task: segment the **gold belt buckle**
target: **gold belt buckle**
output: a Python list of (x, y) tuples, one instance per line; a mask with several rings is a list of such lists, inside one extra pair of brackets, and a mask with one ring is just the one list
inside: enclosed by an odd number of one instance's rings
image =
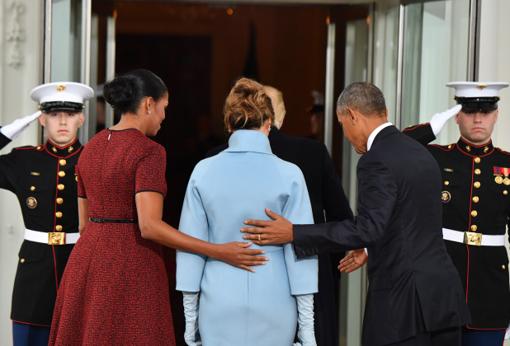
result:
[(469, 232), (465, 232), (464, 237), (464, 243), (470, 245), (477, 246), (481, 246), (482, 240), (482, 235), (481, 233)]
[(48, 245), (64, 245), (66, 244), (65, 239), (65, 233), (63, 232), (49, 232), (48, 235)]

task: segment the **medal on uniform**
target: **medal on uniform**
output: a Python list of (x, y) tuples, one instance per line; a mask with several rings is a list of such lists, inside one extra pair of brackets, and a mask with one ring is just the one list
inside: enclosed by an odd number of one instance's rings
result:
[(37, 199), (35, 197), (31, 196), (26, 199), (26, 204), (29, 209), (35, 209), (37, 207), (38, 203)]
[(508, 185), (506, 186), (510, 185), (510, 178), (506, 177), (505, 177), (503, 181), (504, 185)]
[(451, 199), (451, 193), (448, 191), (442, 191), (441, 195), (441, 199), (443, 203), (448, 203)]
[(494, 181), (498, 184), (502, 184), (504, 180), (504, 179), (501, 175), (497, 175), (494, 180), (496, 180)]

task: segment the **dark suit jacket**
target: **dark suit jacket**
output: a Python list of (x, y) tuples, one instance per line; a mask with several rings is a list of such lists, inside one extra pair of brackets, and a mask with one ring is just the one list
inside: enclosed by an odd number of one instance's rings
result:
[[(320, 223), (352, 219), (352, 213), (342, 188), (340, 180), (335, 171), (333, 163), (326, 148), (322, 143), (309, 139), (287, 135), (272, 127), (269, 137), (271, 148), (274, 154), (284, 160), (294, 163), (302, 170), (310, 197), (315, 223)], [(315, 295), (315, 321), (316, 337), (318, 346), (338, 346), (338, 304), (339, 274), (336, 268), (339, 260), (344, 255), (341, 250), (336, 252), (319, 256), (319, 293)], [(213, 149), (207, 156), (214, 155), (227, 148), (227, 144)]]
[(369, 287), (364, 320), (363, 345), (383, 345), (400, 341), (425, 331), (434, 331), (466, 324), (468, 315), (460, 279), (447, 252), (442, 238), (441, 201), (441, 177), (437, 163), (424, 147), (412, 139), (402, 134), (395, 127), (391, 126), (382, 130), (376, 137), (370, 151), (363, 155), (358, 164), (358, 214), (354, 221), (349, 220), (319, 225), (294, 225), (294, 246), (298, 256), (307, 256), (326, 252), (367, 247), (369, 255), (368, 265)]

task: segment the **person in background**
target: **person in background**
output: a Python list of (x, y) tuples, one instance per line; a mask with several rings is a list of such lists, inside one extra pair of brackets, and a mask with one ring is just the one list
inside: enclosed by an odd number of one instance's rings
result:
[(0, 188), (8, 190), (16, 194), (20, 204), (25, 228), (23, 243), (19, 252), (19, 258), (12, 297), (11, 318), (13, 322), (13, 345), (18, 346), (32, 346), (47, 345), (55, 299), (61, 278), (69, 256), (79, 236), (78, 230), (77, 195), (74, 169), (82, 149), (77, 134), (84, 121), (83, 109), (85, 100), (93, 97), (93, 90), (87, 85), (70, 82), (56, 82), (41, 85), (31, 90), (31, 98), (39, 104), (40, 111), (16, 120), (12, 123), (0, 128), (0, 148), (4, 147), (31, 123), (37, 119), (43, 128), (47, 141), (43, 145), (14, 148), (10, 154), (0, 156)]
[[(455, 89), (455, 98), (458, 105), (450, 110), (433, 116), (430, 122), (405, 129), (404, 133), (416, 139), (427, 147), (438, 163), (442, 173), (442, 188), (441, 197), (443, 213), (443, 236), (448, 251), (460, 275), (472, 319), (463, 331), (463, 346), (501, 346), (510, 321), (510, 295), (507, 251), (505, 247), (506, 230), (510, 222), (510, 153), (494, 146), (491, 139), (498, 115), (499, 90), (507, 87), (509, 83), (453, 82), (446, 85)], [(444, 145), (429, 145), (436, 138), (448, 120), (454, 116), (460, 132), (460, 139), (455, 143)]]

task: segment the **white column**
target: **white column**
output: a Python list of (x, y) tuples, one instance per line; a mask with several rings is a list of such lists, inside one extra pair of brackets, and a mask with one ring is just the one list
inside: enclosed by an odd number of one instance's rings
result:
[[(510, 55), (510, 47), (508, 44), (508, 34), (510, 31), (510, 22), (508, 19), (508, 13), (510, 13), (510, 1), (506, 0), (486, 0), (481, 2), (480, 50), (479, 55), (479, 81), (505, 81), (510, 82), (510, 64), (508, 64), (508, 58)], [(501, 99), (499, 103), (499, 113), (498, 120), (493, 135), (493, 143), (504, 150), (510, 151), (510, 137), (508, 134), (510, 130), (510, 91), (508, 87), (500, 93)], [(504, 345), (510, 345), (509, 340)], [(507, 243), (507, 250), (510, 248)]]
[[(33, 113), (36, 109), (36, 104), (29, 98), (29, 93), (32, 88), (41, 82), (42, 70), (42, 59), (43, 5), (43, 1), (23, 0), (2, 0), (0, 6), (0, 124), (6, 124), (21, 116)], [(24, 227), (18, 202), (13, 193), (0, 189), (0, 345), (12, 345), (10, 310), (12, 289), (18, 258), (17, 254), (22, 241)], [(1, 151), (0, 154), (6, 154), (15, 146), (37, 144), (38, 136), (38, 126), (34, 124), (28, 127), (15, 141)]]
[[(510, 22), (507, 17), (510, 12), (510, 1), (506, 0), (481, 1), (480, 51), (479, 54), (479, 81), (505, 81), (510, 82), (510, 64), (508, 64), (508, 58), (510, 55), (510, 46), (508, 43), (508, 34), (510, 31)], [(500, 95), (501, 99), (499, 103), (499, 116), (493, 137), (495, 144), (505, 150), (510, 151), (510, 136), (508, 136), (510, 129), (510, 87), (502, 91)]]

